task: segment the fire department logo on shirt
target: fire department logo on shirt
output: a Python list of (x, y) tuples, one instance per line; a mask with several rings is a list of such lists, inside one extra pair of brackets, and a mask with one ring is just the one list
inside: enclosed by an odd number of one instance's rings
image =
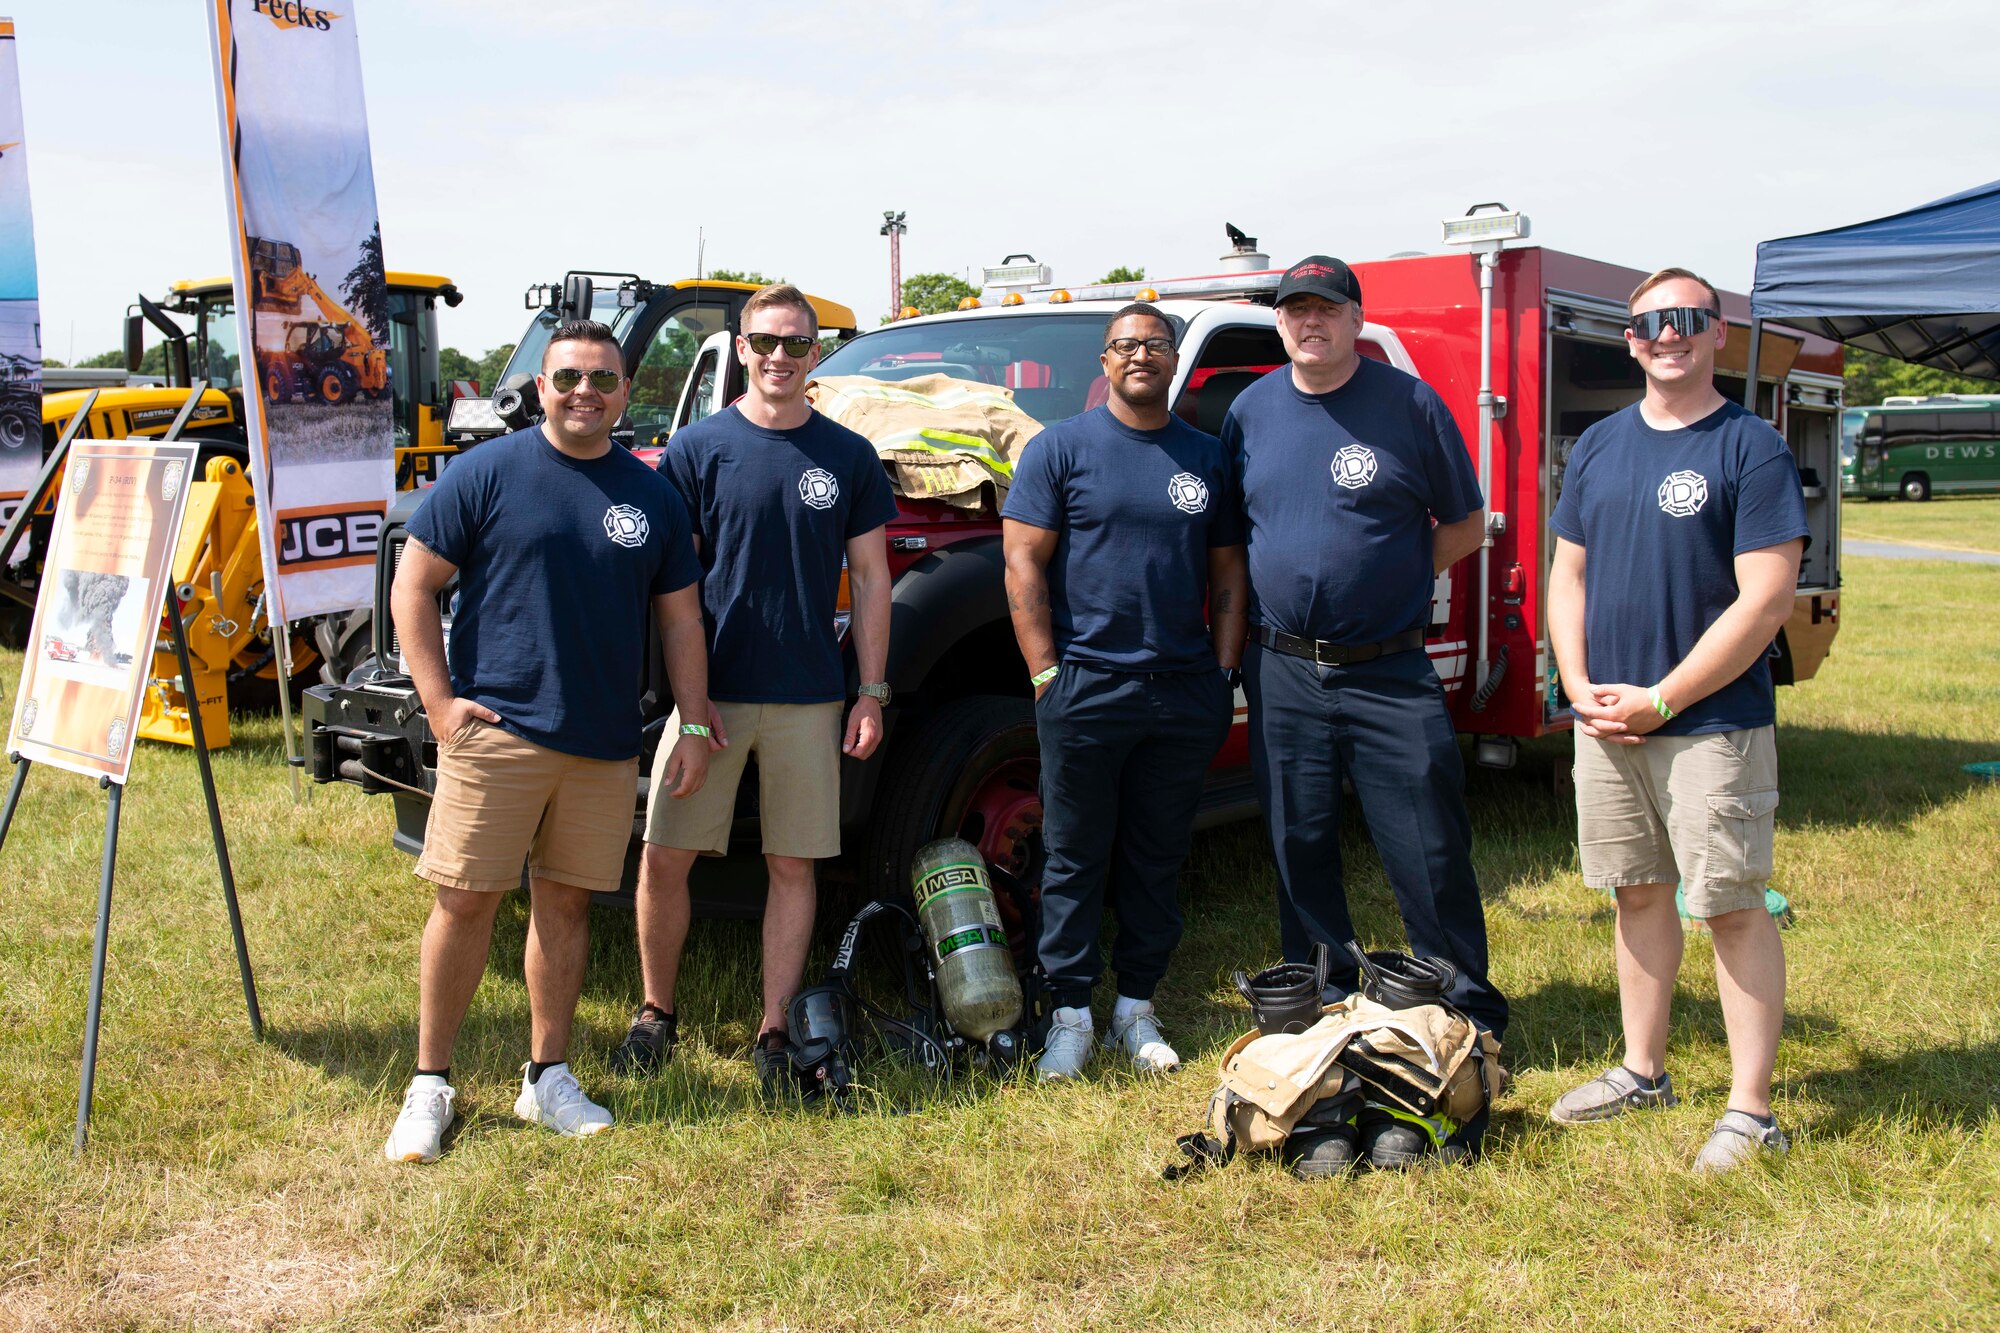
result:
[(1205, 482), (1194, 474), (1182, 472), (1174, 475), (1169, 482), (1168, 492), (1170, 500), (1177, 509), (1190, 514), (1204, 513), (1208, 505), (1209, 491)]
[(616, 544), (626, 547), (639, 547), (645, 543), (649, 534), (649, 522), (644, 512), (634, 506), (619, 504), (607, 508), (602, 522), (607, 535)]
[(1705, 476), (1693, 471), (1683, 470), (1672, 473), (1661, 482), (1657, 494), (1659, 507), (1668, 514), (1679, 517), (1693, 516), (1703, 508), (1708, 497), (1708, 484)]
[(819, 510), (829, 510), (836, 503), (839, 493), (838, 482), (832, 474), (822, 469), (814, 468), (802, 473), (798, 487), (800, 498), (807, 506)]
[(1337, 484), (1347, 489), (1360, 489), (1370, 484), (1376, 476), (1377, 464), (1372, 449), (1360, 444), (1351, 444), (1336, 451), (1331, 464), (1332, 474)]

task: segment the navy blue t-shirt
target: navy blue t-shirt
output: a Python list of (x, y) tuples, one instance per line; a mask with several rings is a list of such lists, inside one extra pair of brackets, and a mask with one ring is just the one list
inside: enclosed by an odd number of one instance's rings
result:
[(700, 549), (710, 648), (710, 696), (719, 701), (771, 703), (819, 703), (842, 700), (846, 694), (834, 619), (845, 542), (886, 524), (898, 512), (883, 466), (868, 439), (815, 413), (799, 428), (780, 432), (755, 426), (733, 406), (673, 434), (660, 465), (686, 502)]
[(453, 461), (407, 524), (408, 535), (460, 570), (457, 603), (447, 649), (453, 691), (498, 713), (504, 729), (538, 745), (586, 758), (621, 760), (637, 756), (641, 738), (640, 698), (650, 600), (691, 585), (699, 576), (686, 511), (671, 485), (627, 450), (615, 445), (602, 457), (582, 461), (559, 452), (536, 427), (478, 445)]
[[(1690, 427), (1663, 431), (1646, 424), (1637, 403), (1589, 427), (1569, 457), (1551, 524), (1558, 535), (1585, 548), (1586, 667), (1593, 681), (1652, 687), (1686, 657), (1703, 633), (1738, 597), (1733, 558), (1745, 552), (1776, 546), (1808, 534), (1801, 483), (1790, 448), (1772, 427), (1738, 404), (1728, 403)], [(1776, 719), (1769, 661), (1762, 654), (1738, 679), (1682, 709), (1657, 734), (1690, 735), (1769, 725)]]
[(1242, 544), (1242, 520), (1220, 440), (1173, 418), (1167, 427), (1149, 432), (1124, 425), (1105, 406), (1047, 427), (1026, 446), (1016, 466), (1002, 516), (1061, 534), (1048, 570), (1052, 630), (1059, 658), (1116, 670), (1191, 671), (1218, 667), (1204, 614), (1209, 548)]
[(1433, 593), (1433, 523), (1458, 522), (1482, 506), (1477, 477), (1461, 435), (1438, 394), (1419, 378), (1365, 357), (1345, 384), (1328, 394), (1311, 395), (1296, 388), (1289, 366), (1278, 366), (1237, 397), (1222, 427), (1246, 513), (1252, 621), (1289, 634), (1339, 644), (1371, 644), (1428, 624)]

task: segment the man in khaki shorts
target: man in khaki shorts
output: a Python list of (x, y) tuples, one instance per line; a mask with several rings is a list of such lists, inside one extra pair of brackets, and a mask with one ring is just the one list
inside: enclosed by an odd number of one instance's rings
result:
[(1650, 275), (1632, 294), (1626, 340), (1646, 379), (1643, 400), (1586, 430), (1570, 457), (1552, 524), (1557, 536), (1549, 596), (1549, 634), (1576, 721), (1576, 783), (1581, 861), (1586, 884), (1617, 895), (1616, 949), (1625, 1042), (1624, 1062), (1557, 1100), (1551, 1118), (1570, 1125), (1677, 1103), (1664, 1065), (1672, 994), (1683, 948), (1674, 881), (1682, 883), (1688, 912), (1709, 926), (1733, 1067), (1728, 1105), (1694, 1164), (1697, 1171), (1724, 1171), (1760, 1153), (1787, 1149), (1771, 1111), (1770, 1087), (1783, 1014), (1784, 957), (1777, 929), (1765, 906), (1778, 801), (1774, 695), (1766, 654), (1792, 609), (1807, 528), (1799, 475), (1787, 444), (1769, 424), (1717, 393), (1712, 368), (1727, 333), (1714, 287), (1683, 268)]
[[(767, 1090), (789, 1068), (786, 1006), (799, 989), (815, 914), (814, 860), (839, 852), (839, 758), (865, 759), (879, 744), (889, 626), (889, 579), (884, 527), (896, 511), (885, 471), (867, 439), (816, 414), (803, 392), (818, 355), (816, 313), (797, 288), (781, 284), (760, 289), (746, 304), (735, 348), (749, 375), (746, 395), (726, 410), (674, 433), (660, 467), (687, 503), (702, 567), (702, 602), (709, 615), (712, 711), (677, 716), (679, 730), (712, 731), (709, 783), (683, 801), (662, 800), (662, 771), (656, 766), (636, 900), (644, 1000), (611, 1064), (615, 1070), (645, 1074), (670, 1058), (677, 1035), (675, 990), (690, 917), (688, 875), (697, 855), (726, 852), (739, 781), (749, 755), (758, 760), (760, 829), (770, 885), (763, 925), (763, 1010), (754, 1059)], [(846, 683), (834, 616), (844, 553), (849, 581), (859, 695), (842, 728)]]
[[(524, 954), (532, 1033), (516, 1114), (566, 1135), (590, 1135), (611, 1127), (611, 1115), (583, 1094), (565, 1061), (586, 956), (590, 892), (618, 888), (630, 835), (641, 733), (639, 698), (648, 606), (656, 612), (675, 700), (692, 716), (706, 713), (707, 668), (696, 562), (686, 511), (672, 485), (609, 438), (628, 395), (620, 350), (606, 326), (582, 321), (557, 327), (536, 380), (545, 424), (479, 446), (449, 468), (412, 518), (392, 597), (392, 610), (408, 668), (439, 744), (437, 780), (417, 874), (437, 886), (422, 945), (417, 1070), (384, 1151), (391, 1161), (433, 1162), (453, 1117), (449, 1066), (457, 1033), (484, 969), (500, 896), (530, 875), (531, 913)], [(677, 796), (698, 792), (708, 767), (708, 743), (698, 735), (677, 741), (655, 766)], [(460, 580), (447, 660), (438, 598), (454, 573)]]

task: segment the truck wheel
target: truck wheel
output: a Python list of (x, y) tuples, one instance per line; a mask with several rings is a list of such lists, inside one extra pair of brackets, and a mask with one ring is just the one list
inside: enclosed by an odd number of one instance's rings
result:
[(338, 366), (327, 366), (319, 372), (316, 383), (319, 395), (323, 402), (336, 405), (346, 402), (350, 396), (350, 385)]
[(34, 420), (24, 412), (8, 410), (0, 414), (0, 448), (10, 452), (22, 449), (32, 440), (39, 437), (39, 421)]
[[(917, 849), (935, 838), (958, 835), (977, 846), (988, 861), (1038, 892), (1042, 868), (1039, 746), (1031, 700), (1011, 696), (979, 695), (948, 702), (910, 728), (899, 729), (892, 738), (861, 858), (861, 889), (870, 898), (902, 898), (910, 892), (910, 868)], [(1002, 916), (1017, 954), (1034, 947), (1007, 894), (999, 894)]]
[(275, 404), (288, 403), (292, 397), (290, 378), (282, 367), (273, 365), (266, 370), (264, 379), (265, 395), (266, 401)]
[(1928, 476), (1919, 472), (1905, 475), (1901, 484), (1901, 494), (1904, 499), (1912, 501), (1928, 501), (1931, 497), (1931, 485)]
[(314, 623), (314, 638), (320, 657), (319, 675), (324, 684), (338, 686), (346, 684), (350, 676), (373, 657), (372, 613), (368, 608), (318, 617)]

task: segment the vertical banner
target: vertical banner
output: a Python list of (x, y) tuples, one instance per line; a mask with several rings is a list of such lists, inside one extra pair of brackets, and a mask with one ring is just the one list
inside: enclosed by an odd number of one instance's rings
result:
[(253, 349), (255, 371), (245, 366), (245, 400), (272, 624), (371, 604), (372, 568), (394, 480), (388, 301), (352, 0), (338, 12), (296, 0), (209, 0), (241, 346)]
[(112, 441), (76, 440), (70, 447), (7, 747), (28, 759), (123, 783), (129, 769), (141, 699), (151, 671), (197, 448), (193, 443), (159, 443), (135, 439)]
[(0, 18), (0, 527), (10, 519), (37, 476), (42, 459), (41, 406), (42, 359), (35, 256), (24, 131), (13, 19)]

